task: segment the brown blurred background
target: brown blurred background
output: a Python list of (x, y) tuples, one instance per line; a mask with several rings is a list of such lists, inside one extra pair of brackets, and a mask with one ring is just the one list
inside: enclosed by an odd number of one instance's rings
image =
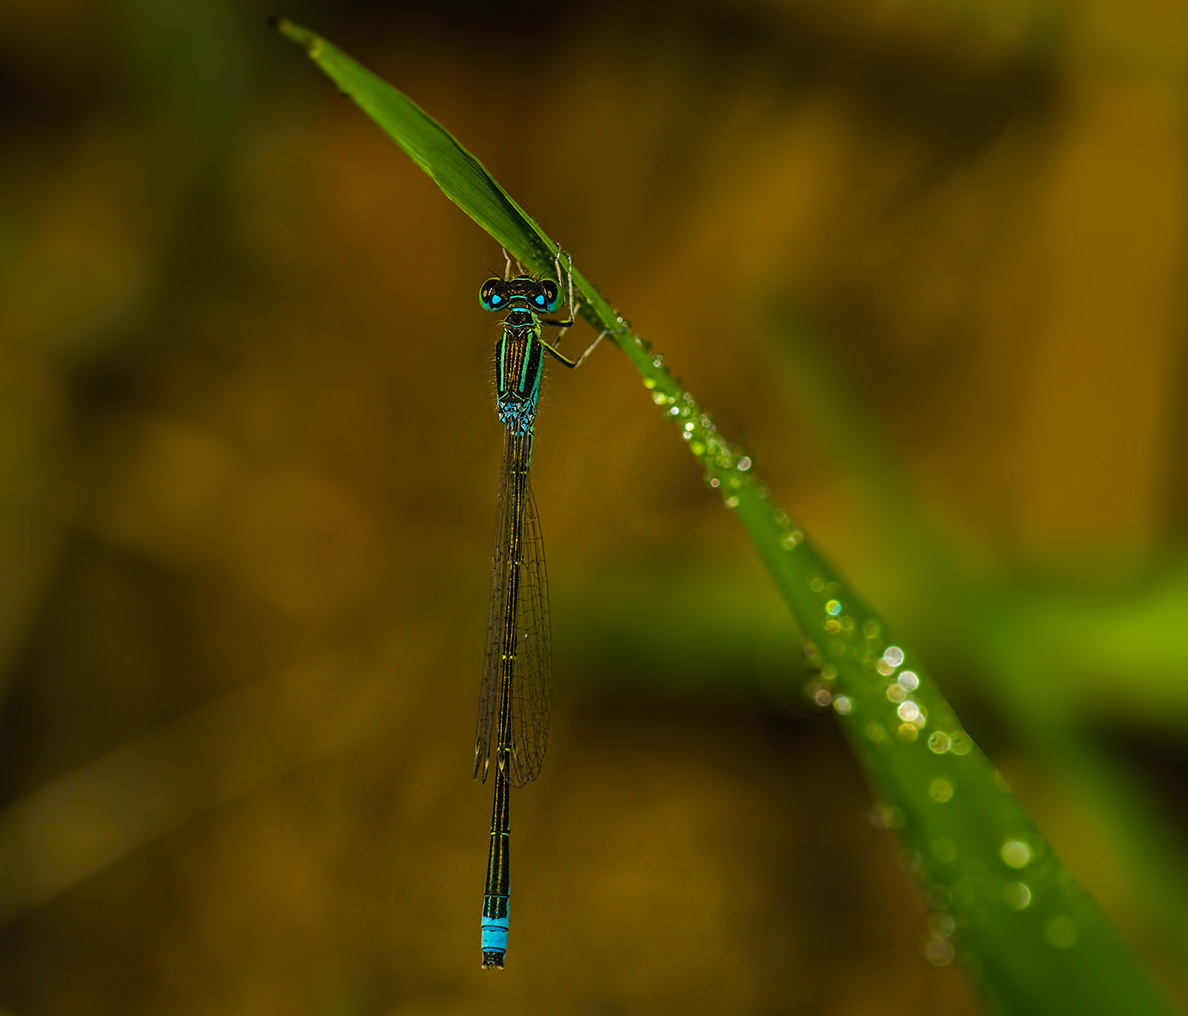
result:
[(926, 911), (832, 721), (807, 707), (798, 634), (738, 527), (613, 347), (547, 384), (533, 469), (551, 571), (557, 692), (550, 752), (540, 781), (513, 799), (514, 912), (507, 972), (481, 974), (477, 941), (491, 791), (469, 781), (501, 436), (489, 384), (497, 323), (477, 308), (477, 285), (503, 264), (499, 249), (264, 19), (277, 13), (314, 27), (406, 92), (456, 134), (597, 282), (753, 458), (774, 494), (925, 655), (966, 722), (1055, 844), (1178, 999), (1188, 1001), (1184, 778), (1188, 771), (1188, 593), (1184, 288), (1188, 126), (1188, 14), (1173, 0), (775, 0), (493, 5), (240, 0), (2, 0), (0, 11), (0, 1007), (13, 1014), (968, 1013), (979, 1009), (959, 970), (925, 963)]

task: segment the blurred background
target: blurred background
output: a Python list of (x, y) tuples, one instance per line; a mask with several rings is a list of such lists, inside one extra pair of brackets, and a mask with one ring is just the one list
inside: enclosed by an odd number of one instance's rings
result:
[(1188, 134), (1188, 12), (1171, 0), (909, 0), (371, 4), (349, 0), (2, 0), (0, 31), (0, 1008), (22, 1014), (151, 1014), (758, 1013), (978, 1013), (960, 968), (926, 962), (927, 911), (834, 723), (808, 703), (799, 634), (740, 530), (614, 347), (546, 385), (533, 468), (551, 570), (556, 692), (550, 751), (540, 781), (513, 797), (514, 915), (506, 973), (479, 972), (479, 928), (491, 791), (469, 780), (501, 438), (490, 385), (497, 321), (477, 307), (478, 284), (504, 267), (498, 247), (264, 19), (280, 14), (315, 28), (407, 93), (458, 136), (655, 345), (732, 439), (746, 446), (773, 494), (915, 646), (1045, 833), (1181, 1005), (1188, 1001), (1188, 592), (1184, 278)]

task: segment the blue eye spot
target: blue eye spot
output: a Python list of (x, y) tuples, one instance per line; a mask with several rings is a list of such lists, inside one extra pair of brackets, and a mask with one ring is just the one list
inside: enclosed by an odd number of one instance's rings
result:
[(502, 298), (498, 295), (492, 295), (490, 301), (493, 305), (497, 305), (501, 302)]
[(539, 305), (544, 305), (545, 299), (543, 295), (539, 295), (535, 298), (535, 302)]

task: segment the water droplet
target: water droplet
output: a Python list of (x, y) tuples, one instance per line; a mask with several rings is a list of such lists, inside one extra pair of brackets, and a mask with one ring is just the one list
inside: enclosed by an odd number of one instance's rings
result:
[(704, 444), (699, 441), (692, 441), (690, 447), (691, 450), (694, 455), (700, 457), (704, 455), (706, 449)]
[(883, 659), (880, 658), (876, 666), (877, 671), (883, 676), (889, 676), (893, 673), (895, 668), (888, 663)]
[[(921, 717), (921, 711), (918, 705), (912, 701), (908, 700), (903, 702), (897, 707), (897, 712), (900, 718), (905, 722), (915, 724)], [(897, 685), (892, 687), (899, 687)]]
[(746, 471), (750, 469), (752, 465), (752, 461), (747, 456), (743, 456), (737, 463), (737, 468), (741, 471)]
[(824, 581), (819, 577), (814, 577), (810, 582), (810, 589), (814, 592), (821, 592), (824, 588)]
[(829, 619), (824, 624), (824, 628), (826, 632), (833, 634), (838, 633), (841, 629), (840, 623), (835, 619)]
[(917, 726), (910, 723), (905, 723), (900, 725), (897, 731), (898, 737), (902, 740), (909, 743), (913, 742), (917, 739), (919, 731)]
[(928, 746), (935, 754), (943, 754), (950, 749), (951, 741), (948, 735), (942, 731), (936, 731), (928, 738)]
[(841, 630), (847, 632), (852, 632), (855, 627), (855, 622), (853, 618), (849, 616), (845, 616), (839, 619), (839, 625)]
[(956, 858), (956, 848), (952, 841), (947, 839), (939, 839), (932, 844), (932, 854), (937, 861), (944, 863), (950, 863)]
[(836, 600), (829, 600), (825, 605), (825, 610), (827, 614), (834, 616), (838, 615), (842, 611), (842, 606), (840, 602)]
[(887, 688), (886, 697), (894, 703), (903, 703), (907, 695), (907, 691), (897, 684), (892, 684)]
[(820, 673), (822, 678), (828, 680), (832, 680), (836, 678), (837, 674), (837, 667), (831, 663), (826, 663), (822, 665)]
[(842, 715), (846, 715), (851, 711), (853, 703), (851, 699), (847, 696), (839, 696), (834, 699), (833, 704), (836, 711)]
[(779, 541), (782, 548), (788, 550), (794, 549), (798, 544), (795, 531), (790, 531), (782, 534)]
[(825, 684), (818, 682), (808, 685), (808, 693), (811, 700), (818, 706), (823, 708), (827, 707), (831, 704), (833, 696), (829, 688)]
[(908, 691), (914, 691), (919, 685), (919, 680), (917, 675), (911, 671), (902, 671), (897, 679), (898, 684)]
[(1079, 929), (1075, 921), (1065, 916), (1058, 916), (1049, 921), (1045, 929), (1045, 937), (1052, 946), (1058, 948), (1069, 948), (1076, 943), (1079, 936)]
[(871, 811), (869, 817), (871, 824), (878, 828), (889, 829), (901, 828), (904, 822), (904, 813), (902, 809), (884, 804), (878, 804)]
[(946, 803), (951, 799), (954, 793), (953, 785), (947, 780), (942, 778), (938, 778), (931, 782), (929, 789), (929, 794), (932, 799), (938, 803)]
[(1028, 844), (1020, 840), (1012, 840), (1003, 844), (1000, 854), (1004, 863), (1013, 868), (1020, 869), (1028, 865), (1032, 858), (1032, 851)]
[(718, 488), (720, 484), (720, 481), (717, 477), (711, 476), (708, 481), (710, 488)]
[(956, 923), (952, 916), (946, 913), (934, 913), (929, 916), (927, 924), (930, 934), (938, 938), (949, 938), (955, 930)]
[(668, 400), (668, 396), (664, 393), (660, 391), (656, 391), (653, 395), (653, 400), (655, 404), (660, 405), (666, 404)]
[(1011, 882), (1003, 889), (1003, 898), (1007, 905), (1018, 910), (1024, 909), (1031, 903), (1031, 891), (1025, 883), (1019, 882)]
[(890, 646), (884, 651), (882, 659), (893, 668), (899, 667), (905, 658), (902, 649), (896, 646)]
[(956, 731), (951, 736), (951, 751), (954, 755), (963, 756), (969, 753), (973, 747), (972, 739), (963, 731)]
[(863, 626), (863, 633), (866, 638), (870, 639), (874, 639), (878, 637), (880, 633), (880, 627), (879, 622), (872, 620), (867, 620)]
[(927, 960), (936, 967), (944, 967), (950, 965), (954, 958), (954, 949), (952, 943), (946, 939), (936, 938), (931, 938), (924, 947), (924, 953)]
[(679, 415), (681, 411), (680, 408), (674, 405), (669, 409), (669, 415), (675, 417)]
[(725, 506), (730, 509), (733, 509), (737, 507), (739, 503), (739, 497), (732, 495), (724, 499)]
[(865, 731), (867, 738), (874, 743), (881, 743), (887, 739), (887, 733), (884, 727), (877, 722), (873, 721), (866, 725)]
[(643, 379), (644, 387), (650, 390), (655, 388), (657, 382), (652, 378), (648, 377)]
[(652, 366), (658, 369), (663, 367), (664, 359), (664, 354), (658, 353), (653, 357)]

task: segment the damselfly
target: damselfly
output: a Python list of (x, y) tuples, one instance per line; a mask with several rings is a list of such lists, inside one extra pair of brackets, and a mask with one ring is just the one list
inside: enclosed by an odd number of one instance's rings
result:
[(546, 570), (539, 518), (529, 480), (534, 427), (545, 353), (571, 369), (581, 363), (606, 333), (600, 334), (578, 360), (568, 359), (543, 338), (543, 326), (559, 326), (558, 340), (573, 323), (572, 261), (569, 265), (568, 320), (549, 318), (562, 307), (560, 259), (555, 259), (557, 282), (532, 276), (519, 265), (515, 275), (507, 253), (505, 277), (487, 279), (478, 292), (482, 308), (506, 314), (496, 352), (497, 409), (505, 430), (492, 569), (492, 586), (484, 672), (480, 692), (473, 775), (486, 780), (491, 758), (491, 739), (494, 732), (496, 768), (489, 857), (482, 921), (482, 967), (503, 969), (508, 934), (509, 868), (509, 789), (522, 787), (539, 776), (546, 746), (551, 704), (551, 636)]

